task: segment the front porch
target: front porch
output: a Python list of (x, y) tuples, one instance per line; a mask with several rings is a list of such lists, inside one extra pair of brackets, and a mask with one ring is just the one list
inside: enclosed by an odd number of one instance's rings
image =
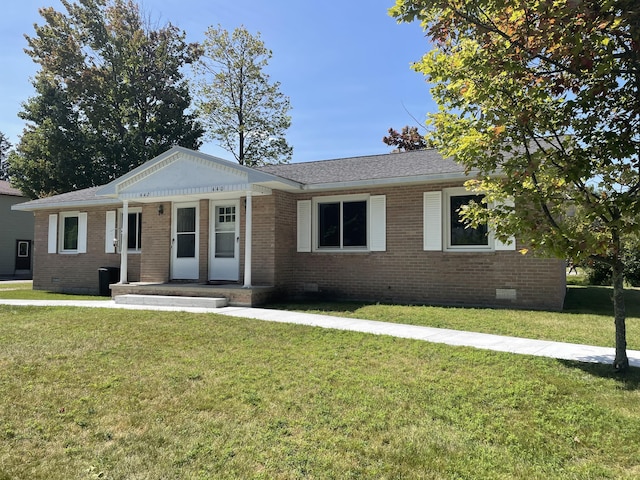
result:
[(278, 292), (274, 286), (260, 286), (244, 287), (238, 284), (226, 284), (218, 285), (195, 283), (169, 282), (171, 283), (134, 283), (122, 284), (118, 283), (110, 285), (111, 294), (112, 298), (123, 295), (149, 295), (181, 297), (212, 298), (226, 298), (229, 306), (235, 306), (251, 307), (265, 304), (276, 297)]

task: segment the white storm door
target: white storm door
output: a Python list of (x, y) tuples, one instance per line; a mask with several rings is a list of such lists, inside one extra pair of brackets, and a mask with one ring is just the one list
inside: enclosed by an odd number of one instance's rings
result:
[(210, 210), (212, 217), (210, 223), (211, 228), (210, 237), (210, 253), (209, 280), (238, 281), (239, 277), (239, 201), (233, 201), (217, 202), (212, 202)]
[(190, 280), (199, 279), (199, 260), (198, 256), (199, 248), (199, 207), (197, 202), (192, 203), (177, 203), (173, 205), (172, 220), (172, 252), (171, 275), (171, 279)]

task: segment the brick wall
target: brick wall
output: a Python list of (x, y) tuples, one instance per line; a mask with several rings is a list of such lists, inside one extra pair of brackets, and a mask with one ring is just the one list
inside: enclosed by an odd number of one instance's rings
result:
[[(506, 306), (561, 309), (566, 288), (564, 262), (553, 259), (542, 259), (512, 251), (473, 253), (423, 251), (423, 192), (458, 185), (440, 184), (373, 189), (367, 193), (386, 196), (387, 235), (385, 252), (340, 253), (297, 253), (296, 248), (296, 221), (297, 201), (313, 198), (310, 194), (297, 195), (275, 191), (270, 196), (253, 196), (252, 284), (276, 286), (282, 294), (290, 296), (318, 295), (330, 298), (343, 298), (385, 302)], [(48, 215), (58, 211), (40, 211), (36, 213), (34, 256), (34, 288), (83, 293), (98, 293), (98, 266), (120, 266), (120, 254), (104, 254), (105, 212), (116, 207), (96, 207), (84, 210), (88, 212), (88, 250), (85, 255), (47, 254)], [(142, 205), (142, 254), (129, 254), (129, 281), (166, 282), (170, 277), (171, 247), (171, 204), (163, 201), (163, 214), (158, 213), (158, 204)], [(200, 200), (200, 283), (208, 280), (209, 234), (209, 200)], [(243, 197), (240, 202), (240, 283), (244, 274), (245, 205)], [(364, 193), (358, 190), (331, 192), (326, 195)]]
[[(313, 195), (297, 196), (280, 195), (278, 209), (279, 238), (284, 239), (276, 248), (276, 256), (279, 260), (275, 283), (292, 296), (315, 295), (325, 297), (387, 302), (411, 303), (507, 306), (547, 309), (562, 309), (566, 287), (564, 262), (554, 259), (544, 259), (522, 254), (516, 251), (482, 252), (432, 252), (423, 250), (423, 192), (459, 185), (452, 184), (405, 187), (399, 189), (383, 188), (369, 191), (373, 195), (386, 195), (387, 207), (387, 239), (386, 252), (341, 253), (296, 253), (295, 245), (296, 201), (310, 199)], [(330, 195), (362, 193), (361, 191), (334, 192)]]
[[(142, 247), (141, 260), (142, 262), (139, 281), (143, 282), (152, 282), (163, 283), (169, 281), (170, 269), (171, 247), (171, 203), (167, 202), (162, 202), (157, 204), (145, 204), (142, 208)], [(159, 212), (159, 205), (162, 205), (162, 213)]]
[[(48, 227), (49, 215), (61, 211), (37, 211), (35, 215), (34, 242), (34, 289), (73, 293), (90, 294), (99, 294), (99, 267), (120, 267), (120, 255), (116, 253), (105, 253), (105, 218), (107, 210), (115, 210), (117, 207), (94, 207), (90, 209), (69, 209), (69, 211), (76, 211), (87, 212), (87, 253), (79, 254), (48, 254)], [(137, 281), (140, 277), (140, 254), (128, 254), (128, 273), (130, 281)]]

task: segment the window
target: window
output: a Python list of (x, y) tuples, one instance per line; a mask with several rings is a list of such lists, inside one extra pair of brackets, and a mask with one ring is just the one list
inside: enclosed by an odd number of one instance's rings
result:
[(334, 248), (367, 247), (367, 201), (342, 201), (344, 202), (317, 203), (318, 223), (318, 236), (317, 241), (318, 248)]
[(235, 258), (236, 234), (236, 208), (233, 204), (228, 206), (216, 206), (215, 233), (215, 250), (214, 252), (215, 258)]
[(87, 213), (81, 212), (62, 212), (62, 213), (49, 215), (48, 246), (48, 253), (86, 253), (87, 247)]
[(128, 216), (128, 231), (127, 246), (129, 252), (140, 252), (142, 247), (142, 211), (135, 211), (133, 212), (129, 211)]
[[(121, 208), (117, 212), (114, 210), (106, 212), (105, 245), (105, 253), (120, 253), (122, 242), (123, 212)], [(127, 225), (127, 249), (128, 253), (140, 253), (142, 248), (142, 210), (140, 207), (128, 208)]]
[(337, 196), (317, 197), (311, 200), (299, 201), (297, 217), (298, 225), (298, 252), (323, 251), (386, 251), (386, 198), (383, 194), (378, 196), (360, 195)]
[(78, 246), (78, 230), (79, 222), (77, 216), (63, 216), (62, 221), (62, 242), (63, 240), (62, 249), (64, 251), (77, 250)]
[(486, 208), (486, 205), (482, 204), (483, 195), (449, 195), (449, 208), (448, 212), (449, 222), (449, 237), (448, 248), (456, 248), (460, 247), (465, 248), (487, 247), (489, 243), (488, 229), (486, 224), (480, 225), (476, 228), (469, 227), (462, 219), (461, 212), (463, 208), (473, 202), (482, 205)]
[(423, 210), (424, 220), (424, 251), (486, 251), (515, 250), (516, 244), (514, 238), (504, 244), (496, 239), (487, 225), (481, 225), (475, 229), (470, 227), (460, 218), (460, 210), (472, 201), (482, 205), (486, 208), (491, 208), (490, 205), (482, 204), (483, 195), (476, 195), (470, 192), (463, 187), (449, 188), (442, 191), (435, 191), (425, 192)]

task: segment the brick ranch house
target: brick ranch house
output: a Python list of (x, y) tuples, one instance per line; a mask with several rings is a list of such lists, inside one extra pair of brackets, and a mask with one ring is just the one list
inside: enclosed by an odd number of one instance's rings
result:
[(484, 229), (464, 229), (455, 211), (472, 197), (463, 187), (466, 177), (462, 166), (430, 150), (251, 168), (177, 146), (106, 185), (18, 204), (13, 209), (35, 212), (34, 289), (92, 294), (99, 293), (99, 267), (119, 267), (120, 283), (110, 286), (114, 295), (125, 286), (193, 284), (213, 286), (229, 285), (241, 290), (267, 293), (234, 301), (238, 304), (258, 304), (273, 296), (296, 297), (310, 295), (384, 302), (562, 309), (566, 287), (564, 261), (519, 254), (516, 240), (504, 245)]

